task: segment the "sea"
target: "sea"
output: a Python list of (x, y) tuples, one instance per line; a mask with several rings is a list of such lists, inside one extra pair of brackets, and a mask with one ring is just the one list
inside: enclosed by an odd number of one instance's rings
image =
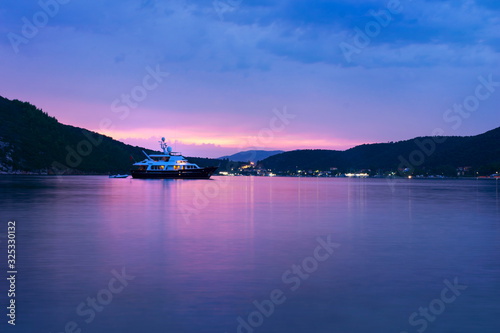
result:
[[(353, 333), (382, 332), (499, 333), (500, 329), (500, 206), (498, 180), (251, 177), (213, 177), (209, 180), (159, 180), (113, 179), (103, 176), (47, 176), (1, 175), (0, 181), (0, 268), (3, 277), (0, 283), (0, 332), (87, 333), (197, 332), (240, 333)], [(9, 249), (14, 249), (15, 259), (7, 258)], [(13, 299), (15, 303), (13, 322), (11, 304)]]

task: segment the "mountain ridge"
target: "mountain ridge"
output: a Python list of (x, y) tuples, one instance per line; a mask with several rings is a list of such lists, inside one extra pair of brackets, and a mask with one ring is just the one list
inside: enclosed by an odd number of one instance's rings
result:
[(227, 159), (231, 161), (240, 162), (254, 162), (254, 163), (258, 161), (277, 154), (283, 153), (285, 151), (279, 150), (268, 151), (264, 150), (248, 150), (246, 151), (242, 151), (231, 155), (219, 157), (218, 159)]
[[(419, 137), (407, 140), (389, 143), (364, 144), (343, 151), (329, 150), (296, 150), (273, 156), (258, 162), (262, 167), (268, 169), (279, 172), (289, 172), (295, 170), (328, 170), (335, 168), (345, 171), (350, 171), (363, 169), (387, 171), (399, 171), (400, 175), (418, 173), (428, 174), (432, 173), (452, 175), (459, 168), (469, 168), (481, 174), (493, 173), (500, 170), (500, 126), (484, 133), (473, 136), (449, 136)], [(409, 173), (400, 169), (408, 169)]]
[[(60, 123), (53, 117), (30, 103), (17, 100), (9, 100), (0, 96), (0, 173), (12, 173), (23, 172), (57, 174), (91, 174), (128, 173), (134, 160), (144, 159), (143, 150), (149, 154), (158, 152), (136, 146), (132, 146), (86, 129)], [(298, 150), (279, 153), (258, 161), (259, 167), (286, 174), (298, 170), (328, 170), (333, 169), (347, 171), (366, 169), (373, 173), (397, 172), (401, 175), (433, 173), (451, 175), (456, 174), (458, 168), (466, 168), (470, 175), (484, 175), (500, 171), (500, 127), (475, 136), (418, 137), (413, 139), (388, 143), (363, 144), (343, 151), (318, 149), (314, 150)], [(219, 166), (219, 171), (234, 171), (245, 163), (233, 162), (228, 159), (217, 159), (188, 157), (192, 162), (204, 166)]]

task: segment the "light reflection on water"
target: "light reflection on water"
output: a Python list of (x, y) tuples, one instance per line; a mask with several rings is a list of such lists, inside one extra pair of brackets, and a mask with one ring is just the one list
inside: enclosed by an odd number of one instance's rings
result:
[[(84, 332), (143, 332), (147, 331), (196, 332), (236, 332), (239, 316), (246, 318), (256, 308), (251, 302), (267, 300), (272, 289), (281, 289), (287, 298), (255, 332), (415, 332), (419, 326), (411, 326), (407, 320), (410, 315), (440, 295), (444, 279), (457, 278), (470, 287), (428, 327), (427, 332), (498, 332), (500, 307), (497, 298), (500, 293), (500, 225), (498, 182), (469, 180), (398, 180), (392, 189), (385, 180), (258, 177), (215, 177), (211, 180), (139, 180), (86, 176), (64, 177), (60, 183), (55, 177), (1, 176), (1, 221), (16, 219), (17, 223), (19, 279), (17, 332), (61, 332), (68, 321), (75, 321)], [(319, 237), (328, 236), (341, 246), (293, 291), (282, 279), (283, 273), (313, 253)], [(136, 278), (88, 323), (76, 313), (77, 306), (106, 288), (114, 270), (121, 271), (122, 267)]]

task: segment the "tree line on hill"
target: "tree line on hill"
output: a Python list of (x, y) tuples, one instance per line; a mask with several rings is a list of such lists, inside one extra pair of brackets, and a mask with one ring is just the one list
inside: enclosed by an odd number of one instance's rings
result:
[(282, 173), (289, 173), (298, 170), (322, 170), (327, 171), (335, 168), (340, 172), (350, 172), (360, 170), (369, 170), (370, 174), (386, 174), (393, 172), (400, 176), (417, 175), (433, 175), (456, 176), (459, 170), (463, 176), (490, 175), (500, 171), (500, 128), (476, 136), (462, 137), (421, 137), (409, 140), (392, 143), (364, 144), (344, 151), (324, 150), (298, 150), (272, 156), (259, 162), (261, 167)]
[[(29, 103), (0, 97), (0, 172), (7, 173), (19, 171), (59, 174), (94, 174), (129, 173), (133, 162), (145, 159), (142, 150), (149, 154), (158, 152), (140, 147), (128, 145), (103, 135), (85, 129), (59, 123), (56, 119)], [(300, 170), (328, 170), (335, 168), (342, 172), (361, 170), (370, 170), (371, 174), (395, 172), (402, 176), (413, 174), (440, 174), (448, 176), (457, 175), (457, 169), (463, 168), (463, 176), (488, 175), (500, 171), (500, 127), (480, 135), (465, 137), (423, 137), (392, 143), (365, 144), (344, 151), (326, 150), (297, 150), (274, 155), (258, 162), (260, 167), (284, 174)], [(221, 159), (187, 157), (190, 161), (201, 166), (218, 166), (220, 171), (235, 171), (245, 163)]]

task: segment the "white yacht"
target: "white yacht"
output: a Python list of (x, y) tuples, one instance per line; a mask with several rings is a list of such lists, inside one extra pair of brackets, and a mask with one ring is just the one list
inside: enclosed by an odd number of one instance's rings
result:
[(143, 151), (147, 158), (145, 160), (132, 164), (137, 168), (130, 171), (133, 178), (153, 179), (156, 178), (177, 178), (200, 179), (209, 179), (218, 167), (199, 167), (197, 164), (191, 163), (183, 157), (180, 153), (172, 152), (172, 147), (168, 146), (164, 137), (159, 142), (164, 154), (152, 155), (148, 155)]

